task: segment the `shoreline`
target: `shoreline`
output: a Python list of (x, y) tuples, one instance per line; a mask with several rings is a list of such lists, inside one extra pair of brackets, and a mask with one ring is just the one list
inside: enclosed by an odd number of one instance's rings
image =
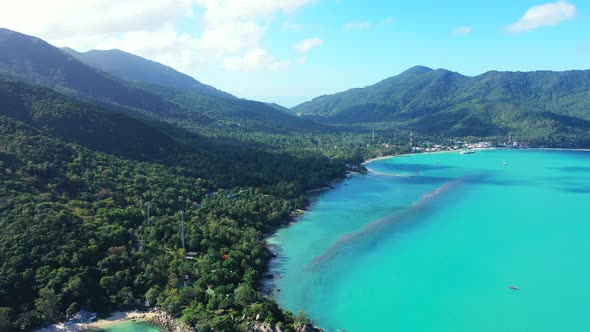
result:
[(579, 149), (569, 148), (530, 148), (527, 150), (540, 150), (559, 151), (573, 151), (586, 152), (590, 152), (590, 149), (584, 148)]
[[(563, 151), (586, 152), (590, 152), (590, 148), (526, 148), (512, 149), (500, 147), (491, 147), (493, 148), (488, 148), (468, 149), (471, 151), (502, 150), (500, 149), (513, 150), (529, 150), (552, 151)], [(445, 151), (424, 152), (418, 153), (409, 153), (393, 155), (389, 155), (372, 158), (367, 160), (362, 163), (364, 165), (375, 161), (393, 158), (402, 156), (415, 155), (428, 154), (451, 153), (455, 152), (458, 153), (463, 150), (447, 150)]]
[[(263, 277), (260, 283), (262, 287), (263, 295), (268, 296), (274, 299), (277, 289), (274, 280), (278, 278), (282, 278), (282, 276), (277, 270), (277, 265), (273, 264), (281, 254), (279, 250), (275, 250), (281, 245), (277, 243), (270, 243), (269, 240), (273, 237), (283, 228), (291, 227), (291, 225), (301, 219), (303, 212), (294, 217), (289, 219), (289, 221), (271, 232), (265, 238), (267, 247), (273, 256), (268, 262), (266, 272), (267, 276)], [(365, 160), (360, 164), (366, 167), (367, 173), (372, 174), (399, 177), (410, 177), (414, 175), (398, 175), (381, 173), (365, 166), (376, 161), (398, 157), (411, 155), (430, 154), (455, 153), (460, 153), (462, 149), (459, 150), (435, 151), (416, 153), (409, 153), (381, 156)], [(567, 151), (590, 152), (590, 149), (552, 148), (530, 148), (510, 149), (499, 147), (494, 147), (490, 148), (486, 148), (468, 149), (472, 151), (499, 150), (505, 149), (508, 150), (530, 150), (553, 151)], [(313, 189), (304, 194), (312, 194), (333, 189), (332, 185), (326, 187)], [(334, 179), (331, 183), (337, 183), (340, 179)], [(307, 213), (308, 206), (302, 211)], [(276, 249), (271, 251), (271, 248)]]
[[(452, 153), (454, 152), (458, 153), (462, 150), (446, 150), (444, 151), (434, 151), (415, 153), (410, 153), (391, 155), (382, 156), (369, 159), (363, 162), (362, 165), (364, 165), (380, 160), (388, 159), (403, 156), (415, 155), (430, 154)], [(488, 148), (484, 149), (469, 149), (472, 151), (490, 150), (497, 149), (495, 148)]]
[(103, 319), (100, 319), (90, 323), (78, 323), (74, 324), (58, 323), (34, 331), (37, 332), (52, 332), (75, 331), (93, 331), (106, 329), (120, 324), (134, 322), (134, 323), (145, 322), (150, 322), (160, 313), (156, 312), (146, 312), (130, 311), (126, 312), (122, 311), (116, 311), (107, 318)]

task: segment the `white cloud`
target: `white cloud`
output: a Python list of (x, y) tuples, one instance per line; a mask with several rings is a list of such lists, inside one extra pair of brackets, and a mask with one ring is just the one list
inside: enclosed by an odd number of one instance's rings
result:
[(290, 23), (285, 23), (282, 25), (282, 29), (285, 30), (296, 31), (300, 31), (304, 29), (304, 27), (302, 24)]
[(305, 53), (312, 49), (313, 48), (321, 46), (324, 42), (322, 39), (315, 37), (316, 38), (311, 38), (305, 39), (301, 41), (295, 45), (295, 50), (299, 53)]
[[(0, 24), (4, 27), (28, 34), (40, 37), (57, 46), (68, 46), (81, 51), (98, 48), (102, 49), (117, 48), (165, 63), (183, 71), (194, 74), (200, 68), (221, 62), (229, 56), (259, 49), (270, 22), (279, 14), (290, 14), (315, 0), (116, 0), (54, 0), (50, 1), (28, 0), (10, 1), (4, 0), (0, 12)], [(176, 29), (178, 22), (184, 20), (192, 21), (198, 33), (188, 33)]]
[(574, 18), (576, 13), (576, 7), (565, 0), (561, 0), (554, 3), (547, 3), (529, 8), (524, 15), (519, 20), (508, 27), (508, 30), (513, 33), (518, 33), (536, 29), (542, 27), (555, 25), (567, 20)]
[(394, 18), (390, 16), (382, 20), (381, 24), (386, 25), (392, 24), (394, 22)]
[(268, 19), (278, 12), (282, 12), (286, 14), (292, 13), (303, 6), (311, 2), (311, 0), (283, 0), (279, 1), (273, 0), (194, 0), (200, 5), (206, 9), (205, 18), (207, 24), (214, 24), (226, 22), (233, 19), (254, 20)]
[(139, 31), (129, 32), (117, 37), (111, 37), (93, 42), (92, 48), (103, 49), (121, 49), (163, 63), (168, 64), (179, 70), (186, 72), (190, 72), (211, 62), (211, 54), (200, 52), (198, 46), (201, 41), (198, 37), (191, 36), (187, 34), (179, 33), (171, 28), (165, 28), (158, 31)]
[(225, 71), (241, 71), (246, 72), (262, 70), (271, 70), (275, 71), (287, 67), (290, 63), (287, 61), (277, 61), (271, 53), (264, 49), (255, 49), (245, 53), (243, 56), (234, 56), (226, 58), (223, 63)]
[(40, 36), (47, 39), (56, 40), (61, 40), (73, 37), (91, 37), (105, 35), (110, 35), (137, 30), (153, 30), (163, 25), (170, 24), (180, 17), (192, 15), (190, 0), (123, 0), (115, 2), (107, 0), (91, 0), (87, 1), (69, 0), (40, 1), (36, 0), (21, 0), (19, 1), (4, 1), (0, 15), (0, 21), (4, 27), (26, 33)]
[(251, 21), (229, 21), (222, 24), (210, 26), (203, 30), (202, 34), (198, 41), (198, 48), (208, 50), (218, 51), (222, 53), (236, 53), (246, 49), (257, 47), (265, 33), (265, 29), (255, 22)]
[(305, 64), (307, 61), (307, 56), (302, 56), (300, 57), (295, 60), (297, 62), (295, 63), (301, 64)]
[(364, 30), (369, 29), (372, 27), (372, 23), (368, 21), (352, 21), (354, 22), (349, 22), (345, 24), (344, 23), (343, 30), (347, 31), (356, 30)]
[(215, 50), (230, 53), (236, 53), (259, 46), (261, 40), (266, 31), (267, 24), (278, 13), (290, 14), (313, 0), (283, 0), (279, 1), (273, 0), (194, 0), (206, 10), (201, 18), (201, 28), (203, 32), (200, 48)]
[(459, 35), (464, 35), (469, 34), (472, 32), (472, 28), (468, 26), (461, 26), (453, 30), (453, 33)]

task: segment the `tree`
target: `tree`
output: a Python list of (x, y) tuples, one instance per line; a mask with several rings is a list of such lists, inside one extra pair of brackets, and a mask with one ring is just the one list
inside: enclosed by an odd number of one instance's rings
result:
[(8, 332), (13, 330), (12, 317), (12, 309), (10, 308), (4, 307), (0, 307), (0, 332)]
[(145, 293), (145, 297), (147, 301), (149, 306), (155, 306), (157, 303), (157, 299), (160, 294), (160, 290), (159, 287), (152, 287)]
[(51, 321), (56, 321), (59, 317), (59, 300), (54, 290), (50, 288), (46, 287), (39, 290), (39, 297), (35, 300), (36, 309), (40, 312), (42, 316)]
[(236, 296), (236, 300), (239, 304), (243, 306), (247, 306), (249, 304), (256, 302), (259, 297), (257, 291), (249, 284), (242, 284), (235, 290)]
[(311, 324), (311, 320), (309, 316), (304, 312), (303, 311), (299, 311), (294, 317), (294, 325), (297, 329), (298, 328)]

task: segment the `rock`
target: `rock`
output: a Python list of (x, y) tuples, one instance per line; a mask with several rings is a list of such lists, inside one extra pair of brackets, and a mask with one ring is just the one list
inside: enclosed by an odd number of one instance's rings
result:
[(187, 326), (186, 326), (168, 314), (162, 311), (158, 311), (156, 315), (150, 320), (151, 323), (162, 327), (163, 331), (178, 332), (189, 332), (194, 330)]
[(323, 330), (311, 324), (307, 324), (296, 329), (295, 331), (298, 332), (324, 332)]
[[(268, 323), (254, 322), (252, 326), (248, 328), (248, 332), (283, 332), (282, 328), (278, 326), (274, 328), (269, 324)], [(310, 324), (300, 327), (295, 330), (297, 332), (324, 332), (323, 330)]]

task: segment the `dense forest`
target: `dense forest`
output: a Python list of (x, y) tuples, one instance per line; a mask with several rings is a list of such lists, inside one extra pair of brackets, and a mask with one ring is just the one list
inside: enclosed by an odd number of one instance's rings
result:
[[(63, 319), (83, 307), (105, 313), (115, 309), (132, 307), (135, 299), (145, 299), (152, 305), (157, 305), (202, 331), (215, 330), (241, 330), (245, 321), (231, 318), (259, 315), (272, 324), (280, 322), (287, 328), (295, 323), (293, 316), (279, 309), (275, 303), (260, 296), (256, 290), (270, 256), (264, 242), (264, 235), (287, 221), (293, 209), (304, 207), (303, 190), (326, 185), (330, 180), (344, 175), (344, 161), (337, 162), (317, 153), (297, 157), (252, 151), (238, 153), (236, 147), (219, 145), (204, 151), (181, 144), (139, 121), (119, 113), (76, 101), (49, 90), (4, 80), (1, 84), (0, 131), (0, 225), (4, 230), (0, 235), (0, 291), (0, 330), (27, 330), (44, 323)], [(180, 210), (186, 213), (186, 247), (181, 249)], [(147, 225), (145, 205), (151, 203), (151, 220)], [(186, 260), (184, 254), (189, 251), (198, 253), (193, 260)], [(164, 150), (165, 155), (153, 153), (152, 149)], [(207, 289), (213, 290), (217, 296), (207, 295)], [(94, 116), (100, 116), (104, 121), (94, 121)], [(126, 127), (116, 131), (116, 124)], [(138, 140), (128, 139), (132, 133)]]
[[(240, 99), (165, 66), (118, 50), (80, 53), (70, 49), (59, 49), (39, 39), (0, 28), (0, 228), (0, 331), (27, 330), (65, 319), (83, 307), (104, 314), (113, 310), (133, 308), (137, 300), (162, 308), (198, 331), (243, 331), (253, 316), (288, 331), (308, 322), (307, 316), (282, 311), (272, 299), (261, 295), (258, 290), (271, 255), (263, 238), (291, 219), (294, 210), (306, 207), (305, 191), (323, 187), (369, 157), (409, 152), (410, 131), (417, 142), (452, 143), (456, 140), (503, 139), (508, 134), (548, 146), (590, 147), (589, 80), (588, 72), (515, 74), (491, 73), (472, 79), (455, 73), (419, 67), (370, 87), (318, 98), (289, 111), (278, 105)], [(186, 221), (184, 248), (182, 238), (181, 213)], [(151, 219), (146, 217), (149, 202)]]
[(350, 90), (333, 95), (319, 97), (295, 107), (291, 111), (305, 117), (328, 123), (364, 125), (369, 128), (384, 128), (413, 131), (425, 136), (497, 138), (506, 138), (510, 132), (520, 140), (531, 141), (538, 145), (557, 147), (590, 147), (590, 71), (577, 71), (555, 72), (546, 71), (530, 72), (500, 72), (494, 71), (471, 77), (442, 69), (433, 70), (425, 67), (414, 67), (397, 76), (391, 77), (371, 86)]

